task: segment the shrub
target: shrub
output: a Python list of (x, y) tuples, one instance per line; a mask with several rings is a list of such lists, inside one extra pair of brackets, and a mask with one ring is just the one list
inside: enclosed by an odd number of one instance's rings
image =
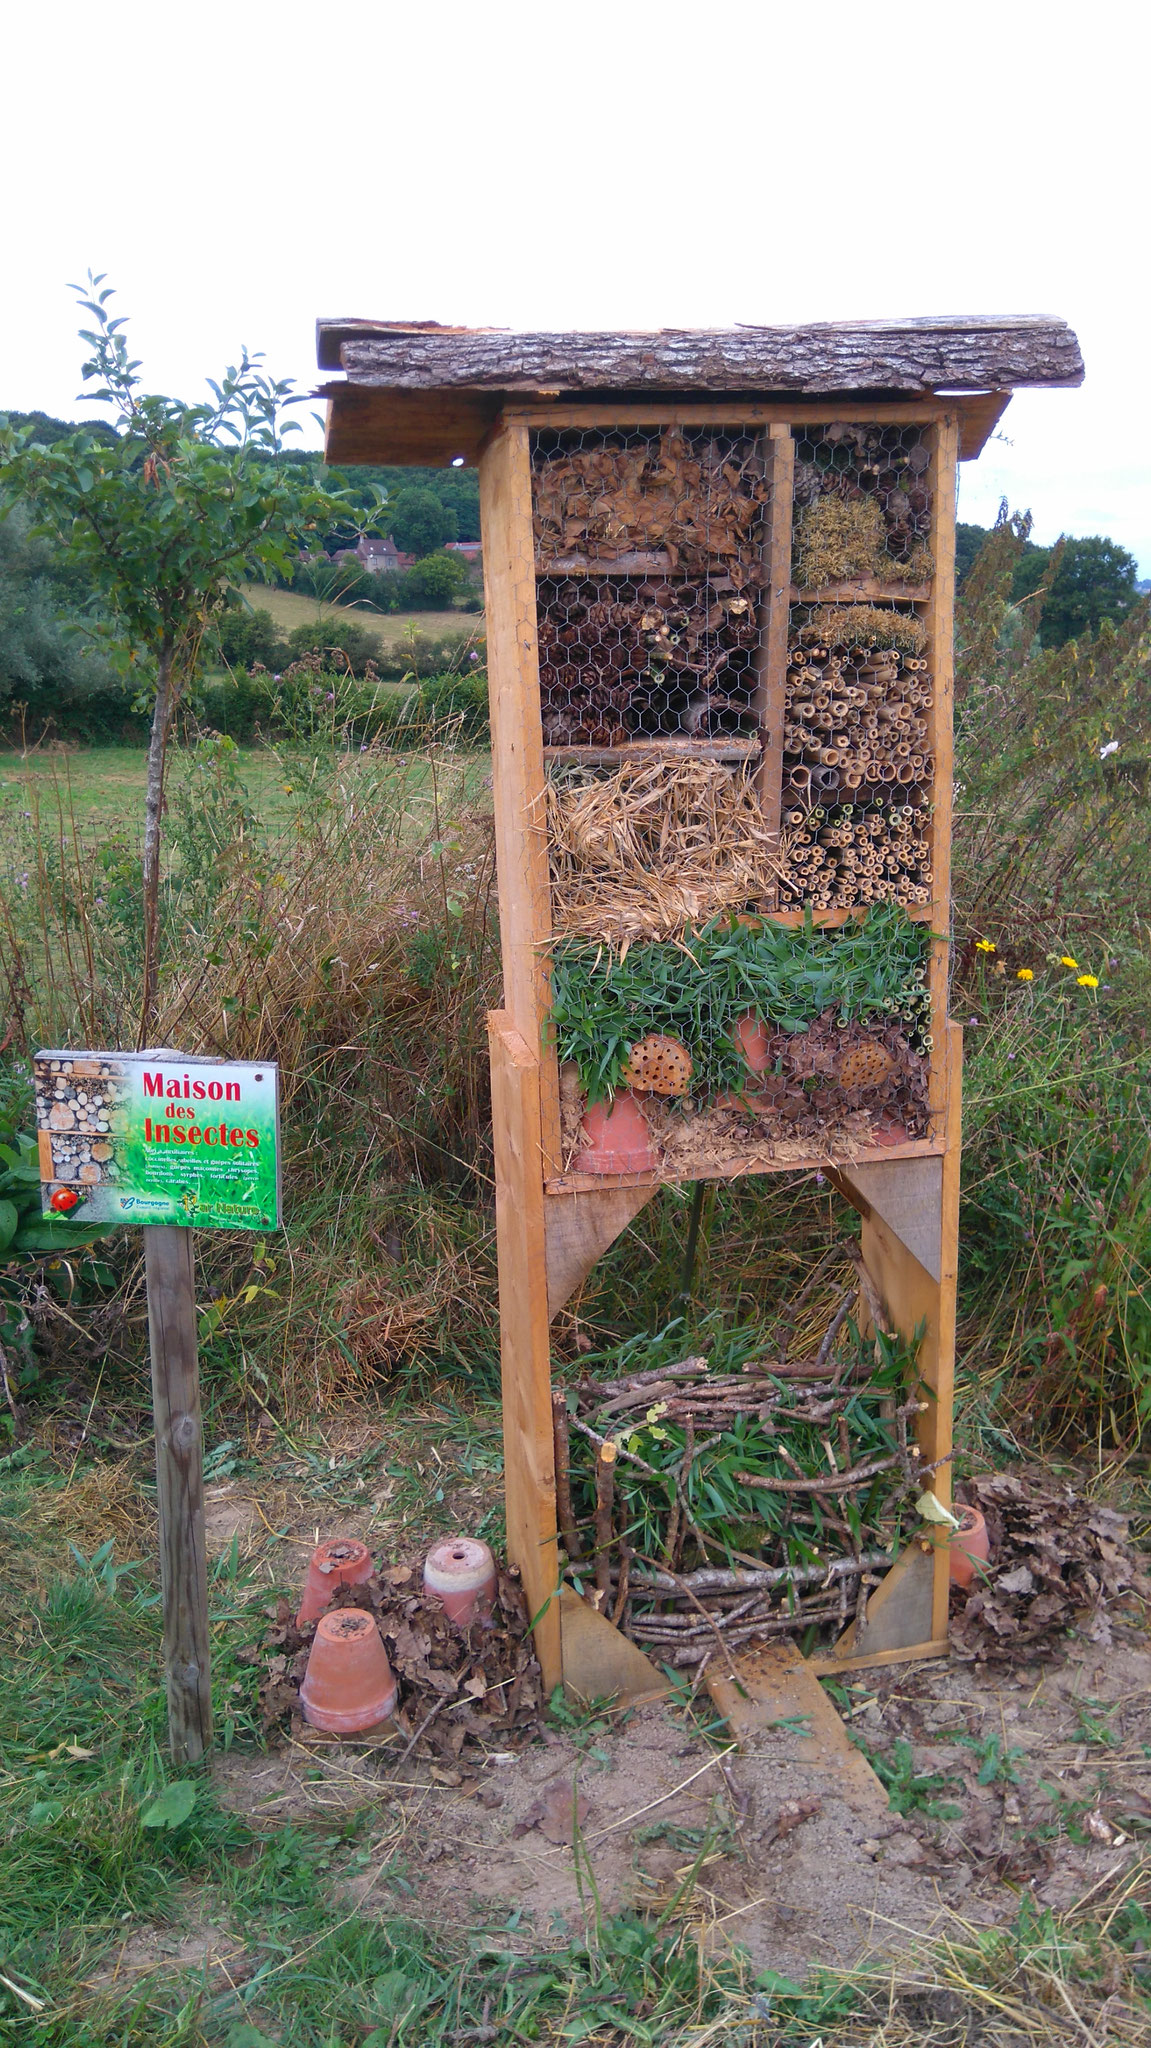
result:
[(234, 670), (248, 670), (257, 662), (273, 671), (282, 670), (291, 658), (287, 641), (279, 631), (270, 612), (238, 604), (223, 613), (219, 621), (216, 638), (220, 654), (227, 665)]
[(294, 658), (318, 652), (333, 669), (351, 672), (358, 676), (364, 675), (369, 661), (374, 661), (380, 652), (376, 635), (367, 627), (353, 620), (330, 617), (295, 628), (289, 636), (287, 646)]
[(446, 609), (471, 586), (467, 565), (461, 557), (443, 552), (429, 554), (409, 571), (404, 579), (409, 602), (413, 608)]

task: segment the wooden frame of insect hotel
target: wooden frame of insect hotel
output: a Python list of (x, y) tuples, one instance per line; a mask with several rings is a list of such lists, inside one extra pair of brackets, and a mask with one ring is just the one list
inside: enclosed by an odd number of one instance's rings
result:
[[(346, 379), (328, 386), (330, 462), (479, 464), (504, 1000), (490, 1019), (509, 1554), (522, 1573), (545, 1681), (606, 1692), (611, 1656), (588, 1676), (586, 1612), (622, 1623), (658, 1661), (688, 1664), (786, 1629), (796, 1585), (818, 1586), (822, 1672), (947, 1650), (948, 1533), (912, 1519), (880, 1558), (861, 1548), (860, 1491), (876, 1467), (949, 1502), (960, 1144), (961, 1031), (947, 1016), (956, 462), (977, 456), (1017, 386), (1074, 386), (1083, 373), (1076, 337), (1058, 320), (975, 318), (720, 332), (526, 334), (352, 321), (320, 323), (320, 362)], [(903, 1342), (911, 1383), (878, 1405), (890, 1455), (861, 1465), (849, 1434), (848, 1367), (828, 1353), (731, 1387), (693, 1363), (610, 1389), (604, 1412), (679, 1422), (690, 1451), (698, 1421), (735, 1414), (770, 1434), (782, 1401), (827, 1450), (819, 1472), (755, 1480), (797, 1528), (839, 1534), (840, 1563), (808, 1542), (806, 1572), (730, 1551), (718, 1570), (683, 1570), (682, 1533), (695, 1511), (676, 1491), (662, 1559), (613, 1534), (610, 1466), (647, 1469), (642, 1455), (553, 1395), (549, 1326), (600, 1256), (663, 1184), (819, 1169), (862, 1217), (855, 1316), (867, 1340)], [(569, 1423), (595, 1462), (582, 1526), (571, 1501)], [(558, 1587), (581, 1553), (588, 1601)]]

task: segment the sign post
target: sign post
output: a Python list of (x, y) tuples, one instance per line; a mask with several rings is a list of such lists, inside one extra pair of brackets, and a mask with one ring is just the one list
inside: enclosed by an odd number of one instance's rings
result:
[(272, 1230), (280, 1224), (278, 1069), (269, 1063), (236, 1063), (190, 1058), (165, 1048), (140, 1053), (48, 1051), (35, 1055), (34, 1072), (44, 1214), (143, 1225), (154, 1416), (165, 1666), (171, 1754), (180, 1766), (200, 1758), (211, 1739), (210, 1655), (203, 1487), (203, 1453), (192, 1230), (198, 1228)]

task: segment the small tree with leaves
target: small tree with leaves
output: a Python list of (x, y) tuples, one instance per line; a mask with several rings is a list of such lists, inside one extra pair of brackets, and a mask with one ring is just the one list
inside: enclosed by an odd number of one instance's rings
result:
[(143, 391), (139, 363), (130, 358), (123, 318), (112, 318), (104, 275), (90, 275), (86, 288), (75, 288), (92, 325), (80, 331), (91, 352), (81, 371), (89, 396), (110, 407), (117, 431), (113, 444), (97, 428), (83, 427), (48, 444), (32, 426), (19, 431), (0, 420), (0, 509), (22, 501), (31, 507), (39, 531), (54, 538), (83, 566), (101, 611), (94, 630), (104, 633), (140, 680), (142, 700), (151, 710), (142, 859), (144, 967), (139, 1043), (146, 1043), (156, 1008), (164, 777), (175, 712), (238, 582), (251, 575), (290, 571), (304, 537), (347, 515), (346, 499), (321, 487), (307, 465), (282, 461), (283, 436), (297, 428), (283, 413), (298, 401), (289, 382), (272, 380), (249, 352), (217, 382), (207, 379), (213, 399), (196, 404)]

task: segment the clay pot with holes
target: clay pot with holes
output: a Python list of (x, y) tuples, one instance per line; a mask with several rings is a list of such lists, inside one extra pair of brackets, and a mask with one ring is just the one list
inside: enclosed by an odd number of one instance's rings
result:
[(449, 1619), (458, 1626), (465, 1627), (490, 1615), (497, 1588), (496, 1568), (490, 1548), (477, 1538), (457, 1537), (438, 1541), (428, 1552), (424, 1567), (423, 1579), (425, 1591), (439, 1598)]
[(300, 1606), (296, 1618), (297, 1627), (304, 1627), (316, 1620), (330, 1606), (338, 1587), (362, 1585), (372, 1576), (373, 1567), (371, 1555), (366, 1545), (354, 1539), (332, 1539), (319, 1545), (312, 1554)]
[(837, 1061), (836, 1079), (844, 1089), (872, 1092), (888, 1085), (897, 1073), (898, 1063), (893, 1054), (884, 1046), (876, 1042), (870, 1042), (850, 1048)]
[(305, 1718), (312, 1727), (337, 1735), (357, 1734), (388, 1719), (396, 1707), (398, 1688), (374, 1617), (362, 1609), (342, 1608), (320, 1617), (299, 1694)]
[(957, 1508), (960, 1527), (951, 1533), (949, 1546), (950, 1558), (949, 1574), (951, 1583), (961, 1588), (969, 1587), (977, 1576), (985, 1578), (986, 1574), (981, 1568), (988, 1563), (990, 1556), (990, 1541), (985, 1519), (981, 1511), (971, 1507)]
[(581, 1122), (582, 1148), (572, 1160), (573, 1171), (604, 1175), (652, 1171), (658, 1163), (651, 1141), (651, 1134), (637, 1096), (629, 1090), (620, 1090), (611, 1101), (603, 1100), (588, 1107)]

